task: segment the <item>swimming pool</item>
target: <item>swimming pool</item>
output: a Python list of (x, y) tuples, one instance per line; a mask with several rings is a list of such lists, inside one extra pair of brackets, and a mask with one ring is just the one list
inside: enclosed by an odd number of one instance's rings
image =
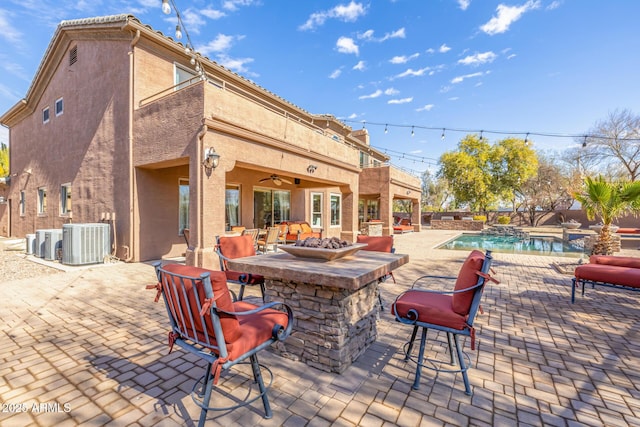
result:
[(468, 251), (473, 249), (490, 250), (501, 253), (529, 254), (534, 255), (569, 257), (573, 257), (580, 258), (584, 253), (583, 248), (574, 244), (570, 244), (555, 236), (531, 236), (527, 238), (521, 238), (510, 236), (498, 236), (464, 233), (438, 246), (437, 249), (460, 250)]

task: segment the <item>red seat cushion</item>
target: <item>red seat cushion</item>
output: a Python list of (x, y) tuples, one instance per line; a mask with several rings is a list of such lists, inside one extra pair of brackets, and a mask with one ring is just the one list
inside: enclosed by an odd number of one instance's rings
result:
[[(201, 268), (179, 264), (169, 264), (162, 268), (169, 272), (195, 278), (199, 277), (204, 273), (209, 273), (216, 305), (221, 310), (231, 312), (235, 311), (231, 296), (227, 286), (225, 273), (220, 271), (213, 271)], [(230, 343), (238, 339), (240, 335), (239, 324), (237, 317), (233, 315), (228, 315), (221, 313), (220, 319), (225, 338), (225, 342)], [(183, 316), (175, 315), (177, 321), (185, 323), (181, 326), (186, 330), (194, 328), (189, 317), (193, 317), (196, 331), (201, 335), (204, 331), (204, 326), (201, 324), (200, 317), (197, 312), (192, 316), (186, 315), (189, 311), (188, 307), (171, 307), (175, 314), (177, 309), (184, 314)], [(190, 307), (196, 308), (196, 297), (202, 302), (206, 298), (201, 280), (196, 282), (197, 290), (197, 297), (191, 286), (191, 281), (184, 281)], [(207, 330), (213, 334), (213, 328), (210, 316), (208, 314), (205, 318)], [(173, 282), (180, 288), (181, 286), (177, 278)], [(179, 298), (174, 298), (169, 301), (177, 301)], [(173, 292), (170, 290), (164, 289), (164, 292)]]
[(407, 317), (409, 310), (413, 309), (417, 311), (418, 315), (418, 321), (452, 328), (452, 329), (463, 330), (466, 326), (466, 316), (456, 313), (453, 309), (451, 295), (432, 293), (416, 290), (410, 290), (400, 296), (392, 307), (392, 314), (405, 318)]
[(640, 268), (635, 268), (603, 264), (585, 264), (578, 266), (575, 270), (575, 277), (579, 280), (586, 280), (633, 287), (640, 288)]
[(393, 247), (393, 236), (375, 236), (357, 235), (357, 243), (365, 243), (369, 246), (363, 248), (362, 250), (384, 252), (391, 252)]
[(603, 255), (590, 255), (590, 263), (595, 264), (603, 264), (615, 266), (620, 266), (627, 267), (636, 268), (640, 269), (640, 258), (634, 257), (613, 256)]
[[(485, 256), (480, 250), (473, 250), (469, 255), (462, 266), (457, 278), (454, 290), (459, 291), (472, 287), (476, 285), (479, 277), (476, 273), (480, 271), (484, 260)], [(470, 291), (468, 292), (461, 292), (453, 295), (452, 307), (455, 312), (465, 317), (469, 313), (475, 291)]]

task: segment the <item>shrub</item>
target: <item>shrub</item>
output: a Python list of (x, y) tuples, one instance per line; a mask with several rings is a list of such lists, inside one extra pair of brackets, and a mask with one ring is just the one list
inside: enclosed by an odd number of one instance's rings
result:
[(472, 220), (485, 222), (487, 221), (487, 219), (486, 215), (474, 215)]
[(505, 225), (510, 223), (510, 217), (508, 216), (498, 216), (497, 219), (498, 224)]

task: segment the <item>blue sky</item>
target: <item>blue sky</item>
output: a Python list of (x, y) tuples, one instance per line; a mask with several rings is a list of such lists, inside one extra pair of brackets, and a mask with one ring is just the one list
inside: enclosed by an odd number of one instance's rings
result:
[[(371, 145), (391, 155), (391, 163), (416, 173), (435, 168), (436, 159), (445, 151), (454, 149), (466, 133), (483, 131), (483, 136), (493, 141), (509, 136), (492, 132), (507, 132), (523, 138), (528, 131), (536, 149), (561, 151), (576, 144), (575, 138), (539, 136), (534, 134), (580, 135), (618, 108), (639, 113), (640, 33), (638, 26), (640, 2), (633, 0), (344, 0), (340, 1), (258, 0), (175, 0), (196, 50), (310, 113), (335, 115), (357, 130), (365, 125), (371, 136)], [(62, 20), (128, 13), (167, 35), (174, 37), (176, 16), (161, 13), (161, 0), (3, 0), (0, 4), (0, 115), (24, 97), (58, 23)], [(7, 141), (6, 129), (1, 128), (0, 141)]]

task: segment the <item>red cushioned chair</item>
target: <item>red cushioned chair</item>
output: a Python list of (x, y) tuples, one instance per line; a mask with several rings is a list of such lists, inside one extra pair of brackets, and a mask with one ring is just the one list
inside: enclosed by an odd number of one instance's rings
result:
[(261, 290), (262, 300), (265, 301), (265, 282), (263, 276), (230, 270), (227, 265), (227, 262), (232, 259), (254, 256), (257, 254), (254, 242), (253, 237), (249, 235), (243, 235), (239, 236), (223, 236), (217, 237), (217, 242), (215, 250), (219, 257), (220, 263), (220, 268), (226, 275), (228, 282), (240, 285), (240, 290), (238, 296), (238, 300), (243, 301), (245, 286), (259, 286)]
[[(418, 389), (423, 367), (441, 372), (462, 372), (466, 394), (472, 394), (467, 374), (468, 367), (465, 361), (468, 357), (463, 352), (458, 341), (458, 335), (470, 337), (472, 350), (475, 350), (475, 332), (473, 323), (480, 306), (480, 299), (487, 280), (498, 282), (489, 275), (492, 259), (490, 250), (485, 254), (475, 249), (469, 255), (463, 264), (457, 278), (438, 276), (422, 276), (415, 281), (411, 289), (398, 296), (392, 306), (392, 313), (400, 323), (414, 326), (411, 337), (405, 345), (405, 360), (415, 361), (417, 366), (413, 389)], [(424, 355), (428, 329), (447, 333), (447, 338), (451, 365), (459, 364), (459, 369), (442, 369), (436, 366), (437, 361), (430, 359), (425, 360), (431, 364), (426, 366)], [(453, 291), (442, 291), (414, 289), (421, 281), (431, 278), (441, 278), (456, 279), (456, 283)], [(417, 333), (422, 326), (422, 333), (417, 360), (411, 356)], [(452, 338), (457, 352), (453, 351)]]
[[(357, 235), (357, 243), (365, 243), (368, 245), (360, 250), (394, 253), (395, 249), (393, 246), (393, 235), (385, 236), (379, 236)], [(394, 278), (392, 271), (387, 274), (379, 279), (380, 282), (386, 281), (388, 277), (392, 278), (394, 284), (396, 283), (395, 276)], [(383, 306), (382, 298), (379, 292), (378, 297), (381, 309)]]
[[(230, 410), (247, 405), (261, 397), (267, 419), (273, 415), (266, 395), (274, 377), (270, 369), (259, 363), (257, 353), (278, 341), (282, 341), (289, 336), (293, 323), (293, 313), (286, 304), (274, 302), (259, 307), (242, 301), (233, 302), (227, 286), (225, 273), (218, 271), (212, 271), (180, 264), (172, 264), (162, 267), (159, 262), (155, 265), (158, 283), (147, 287), (157, 290), (156, 303), (162, 294), (170, 321), (169, 346), (171, 351), (174, 344), (205, 360), (207, 364), (205, 374), (194, 384), (191, 394), (195, 403), (202, 408), (198, 425), (203, 427), (208, 410)], [(240, 363), (250, 363), (257, 391), (251, 390), (241, 402), (216, 386), (221, 373)], [(221, 394), (219, 403), (229, 398), (236, 404), (229, 406), (210, 406), (211, 396), (214, 390)], [(260, 369), (269, 373), (270, 377), (266, 387)]]

